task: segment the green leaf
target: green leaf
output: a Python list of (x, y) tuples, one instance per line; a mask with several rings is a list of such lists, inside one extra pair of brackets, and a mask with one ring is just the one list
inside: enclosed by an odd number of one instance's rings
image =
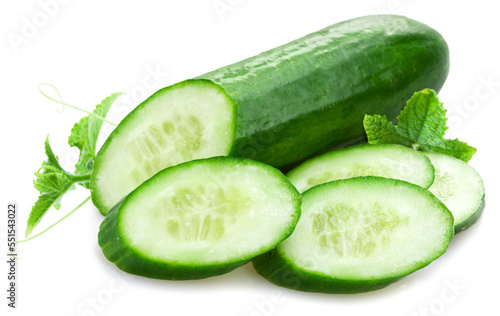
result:
[(47, 160), (43, 162), (41, 167), (37, 173), (35, 173), (36, 177), (34, 184), (35, 188), (41, 193), (45, 193), (57, 191), (61, 191), (64, 187), (65, 183), (69, 180), (63, 169), (60, 165), (57, 157), (54, 155), (50, 145), (48, 135), (44, 144)]
[(409, 99), (405, 107), (398, 118), (397, 130), (399, 134), (413, 140), (417, 143), (422, 144), (427, 143), (436, 139), (440, 139), (444, 137), (444, 134), (447, 129), (446, 122), (446, 111), (443, 107), (443, 105), (439, 100), (435, 91), (428, 89), (426, 89), (421, 92), (415, 93), (412, 98)]
[(401, 135), (397, 133), (396, 128), (392, 123), (387, 120), (386, 116), (376, 115), (366, 115), (363, 122), (365, 130), (367, 134), (369, 143), (372, 144), (401, 144), (409, 147), (413, 144), (412, 140)]
[[(105, 120), (105, 118), (111, 106), (122, 93), (116, 93), (103, 100), (92, 113), (90, 113), (77, 107), (64, 103), (60, 94), (54, 86), (50, 85), (54, 88), (61, 99), (60, 102), (49, 97), (42, 92), (43, 95), (54, 101), (62, 104), (85, 112), (90, 115), (83, 118), (73, 126), (68, 142), (70, 146), (76, 146), (80, 151), (79, 159), (75, 167), (75, 174), (68, 172), (61, 167), (58, 157), (54, 155), (47, 136), (45, 143), (45, 151), (47, 158), (35, 174), (34, 186), (41, 193), (31, 210), (27, 224), (26, 237), (30, 234), (51, 207), (58, 209), (61, 207), (61, 200), (68, 190), (74, 189), (76, 183), (88, 188), (94, 159), (96, 155), (96, 145), (103, 121), (110, 122)], [(69, 214), (71, 214), (88, 200), (87, 199)], [(54, 226), (54, 224), (42, 232), (42, 233)]]
[(375, 115), (366, 115), (363, 122), (366, 133), (370, 144), (398, 144), (420, 150), (447, 154), (467, 162), (471, 159), (476, 149), (457, 139), (452, 140), (443, 138), (447, 128), (446, 124), (447, 120), (446, 115), (446, 111), (439, 100), (435, 91), (430, 89), (424, 89), (423, 91), (415, 93), (408, 101), (405, 107), (398, 118), (398, 125), (394, 126), (385, 116)]
[(74, 179), (72, 175), (67, 173), (60, 165), (57, 157), (54, 155), (49, 142), (49, 138), (47, 136), (45, 143), (45, 151), (48, 159), (42, 163), (42, 167), (35, 173), (36, 177), (34, 184), (35, 188), (40, 192), (40, 196), (32, 208), (29, 217), (27, 225), (26, 236), (30, 234), (52, 205), (57, 209), (60, 207), (60, 200), (65, 193), (74, 187)]
[[(73, 126), (68, 142), (70, 146), (77, 147), (80, 151), (79, 159), (75, 166), (76, 168), (76, 174), (85, 174), (91, 172), (93, 167), (93, 162), (96, 155), (96, 144), (104, 119), (108, 112), (111, 106), (122, 93), (115, 93), (102, 101), (101, 104), (97, 105), (92, 115), (89, 115), (83, 118)], [(89, 188), (89, 182), (83, 182), (81, 183), (84, 187)]]
[(54, 192), (55, 193), (47, 193), (40, 195), (31, 210), (29, 217), (26, 231), (25, 236), (26, 237), (31, 234), (33, 230), (38, 224), (48, 210), (54, 203), (58, 198), (58, 194)]
[(447, 154), (467, 162), (470, 160), (477, 150), (473, 147), (457, 139), (443, 139), (439, 144), (429, 145), (423, 145), (423, 150), (428, 151), (442, 153)]

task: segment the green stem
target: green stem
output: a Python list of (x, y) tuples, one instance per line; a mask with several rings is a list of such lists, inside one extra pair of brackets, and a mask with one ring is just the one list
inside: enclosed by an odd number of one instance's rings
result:
[(90, 200), (91, 196), (88, 196), (87, 198), (74, 209), (69, 213), (59, 220), (52, 225), (47, 228), (38, 234), (20, 241), (17, 241), (16, 244), (23, 242), (25, 242), (33, 239), (43, 234), (61, 222), (72, 214), (87, 202)]
[(70, 175), (73, 182), (83, 182), (90, 181), (91, 175), (91, 173), (81, 174), (82, 175), (71, 174), (67, 173)]
[(70, 178), (73, 183), (78, 182), (82, 182), (89, 181), (91, 177), (91, 172), (83, 174), (75, 174), (68, 172), (62, 168), (60, 169), (55, 168), (51, 166), (42, 166), (37, 170), (35, 174), (37, 177), (41, 177), (45, 175), (47, 176), (51, 174), (47, 174), (41, 173), (39, 172), (43, 169), (50, 170), (60, 173), (64, 174)]
[[(64, 106), (63, 107), (62, 110), (56, 110), (60, 113), (64, 112), (65, 106), (67, 106), (95, 117), (111, 125), (116, 127), (117, 125), (107, 120), (103, 117), (90, 112), (78, 107), (68, 104), (64, 102), (61, 95), (58, 90), (54, 85), (47, 83), (43, 83), (38, 86), (38, 88), (40, 93), (48, 99), (52, 101), (60, 104)], [(45, 93), (43, 92), (42, 87), (43, 86), (47, 86), (51, 87), (55, 90), (59, 97), (60, 101), (57, 100), (49, 96)]]

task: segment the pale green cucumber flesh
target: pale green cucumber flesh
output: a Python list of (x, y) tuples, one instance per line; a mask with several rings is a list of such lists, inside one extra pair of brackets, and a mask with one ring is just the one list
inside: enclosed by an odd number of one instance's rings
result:
[(161, 90), (157, 92), (139, 106), (123, 120), (108, 138), (96, 158), (91, 181), (92, 199), (97, 208), (104, 214), (121, 199), (144, 181), (163, 169), (189, 160), (225, 155), (229, 153), (234, 135), (234, 105), (221, 88), (211, 82), (198, 80), (183, 82)]
[(303, 192), (314, 186), (335, 180), (364, 176), (377, 176), (402, 180), (419, 185), (425, 188), (429, 188), (434, 180), (434, 169), (429, 159), (421, 153), (409, 148), (398, 145), (377, 145), (363, 144), (332, 151), (309, 160), (288, 172), (287, 176), (297, 189), (301, 192)]
[(447, 207), (427, 190), (419, 186), (403, 181), (378, 177), (360, 177), (330, 182), (313, 188), (303, 193), (302, 215), (292, 235), (271, 252), (253, 260), (258, 273), (278, 285), (305, 291), (333, 293), (356, 293), (379, 289), (427, 265), (445, 252), (453, 235), (453, 218)]
[(142, 184), (107, 214), (99, 233), (99, 243), (106, 257), (124, 271), (153, 278), (168, 279), (197, 279), (225, 273), (271, 249), (291, 234), (300, 216), (301, 196), (280, 171), (262, 163), (240, 158), (215, 157), (185, 163), (163, 170)]
[(435, 180), (429, 190), (447, 206), (454, 216), (456, 233), (464, 230), (469, 227), (477, 221), (482, 212), (484, 207), (485, 191), (484, 184), (480, 176), (474, 168), (461, 160), (445, 154), (425, 152), (435, 167)]

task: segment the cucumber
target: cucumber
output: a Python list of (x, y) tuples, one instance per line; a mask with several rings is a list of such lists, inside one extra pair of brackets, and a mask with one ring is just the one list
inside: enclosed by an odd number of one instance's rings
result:
[(429, 159), (421, 153), (412, 149), (402, 146), (389, 144), (377, 145), (363, 144), (332, 151), (309, 160), (300, 165), (287, 173), (287, 176), (292, 183), (300, 192), (304, 192), (310, 188), (330, 181), (361, 176), (376, 176), (404, 180), (421, 186), (428, 189), (434, 181), (434, 168)]
[(175, 280), (198, 279), (222, 274), (232, 270), (274, 247), (291, 234), (300, 216), (301, 195), (280, 171), (268, 165), (247, 159), (216, 157), (184, 163), (163, 170), (142, 184), (109, 211), (99, 229), (98, 240), (105, 257), (126, 272), (151, 278)]
[(380, 289), (427, 265), (445, 252), (454, 233), (452, 215), (445, 205), (427, 190), (421, 187), (404, 181), (378, 177), (359, 177), (330, 182), (315, 187), (303, 193), (302, 214), (293, 234), (271, 251), (254, 259), (253, 264), (258, 273), (273, 283), (285, 287), (303, 291), (331, 293), (358, 293)]
[(461, 160), (445, 154), (425, 152), (430, 159), (435, 168), (435, 180), (429, 190), (447, 206), (454, 216), (455, 222), (455, 233), (458, 233), (468, 228), (478, 220), (485, 206), (485, 190), (483, 182), (480, 176), (474, 168)]
[(103, 215), (122, 198), (145, 180), (164, 168), (189, 160), (217, 156), (230, 156), (251, 158), (285, 170), (310, 156), (347, 142), (365, 138), (362, 122), (365, 114), (385, 114), (391, 120), (396, 118), (408, 98), (416, 91), (429, 88), (439, 91), (447, 77), (449, 66), (448, 47), (441, 35), (430, 27), (402, 16), (383, 15), (362, 17), (336, 24), (256, 56), (157, 91), (128, 115), (110, 135), (96, 157), (91, 182), (92, 200)]

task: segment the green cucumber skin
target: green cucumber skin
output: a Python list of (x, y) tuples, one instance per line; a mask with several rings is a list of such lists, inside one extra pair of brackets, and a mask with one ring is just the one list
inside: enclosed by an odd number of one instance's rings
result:
[(448, 46), (440, 34), (433, 29), (419, 22), (401, 16), (383, 15), (363, 17), (339, 23), (253, 57), (208, 73), (197, 78), (211, 81), (224, 89), (236, 105), (236, 133), (230, 156), (245, 157), (261, 161), (282, 169), (332, 147), (364, 136), (362, 121), (365, 114), (385, 114), (390, 120), (394, 120), (410, 96), (416, 91), (429, 88), (439, 91), (447, 76), (449, 68)]
[(233, 270), (240, 266), (245, 264), (248, 260), (228, 265), (200, 267), (195, 267), (174, 265), (170, 265), (151, 260), (145, 257), (132, 249), (125, 244), (118, 228), (119, 210), (126, 198), (124, 198), (109, 211), (106, 216), (100, 227), (98, 235), (98, 242), (106, 258), (120, 269), (128, 273), (141, 276), (158, 279), (175, 280), (188, 280), (201, 279), (213, 276), (224, 274)]
[(403, 278), (404, 276), (389, 278), (383, 280), (365, 281), (346, 280), (329, 278), (323, 275), (315, 275), (300, 269), (291, 263), (283, 259), (278, 253), (275, 248), (269, 252), (255, 258), (252, 261), (253, 266), (257, 273), (276, 285), (290, 289), (308, 292), (317, 292), (331, 294), (352, 294), (361, 293), (378, 290), (384, 288), (393, 283)]
[(484, 210), (486, 202), (485, 201), (485, 197), (484, 194), (480, 205), (477, 211), (471, 216), (460, 224), (456, 226), (455, 227), (455, 234), (457, 234), (469, 228), (477, 222), (481, 216)]
[[(197, 266), (165, 263), (152, 260), (131, 248), (131, 246), (126, 243), (119, 229), (120, 213), (120, 208), (127, 198), (134, 194), (134, 190), (109, 210), (100, 226), (98, 236), (98, 243), (105, 257), (123, 271), (132, 274), (156, 279), (175, 280), (191, 280), (202, 279), (227, 273), (249, 262), (256, 256), (271, 250), (272, 248), (263, 249), (258, 253), (251, 257), (241, 260), (229, 263), (219, 265), (203, 266)], [(202, 160), (209, 160), (220, 163), (226, 160), (236, 160), (243, 164), (258, 164), (279, 176), (282, 176), (287, 186), (291, 189), (295, 196), (294, 200), (296, 213), (294, 218), (287, 230), (282, 232), (275, 244), (275, 246), (290, 236), (293, 232), (301, 214), (300, 207), (302, 199), (301, 195), (282, 173), (278, 170), (270, 166), (252, 160), (241, 158), (212, 157), (212, 158), (189, 161), (178, 165), (167, 168), (158, 173), (168, 172), (171, 168), (185, 168)], [(139, 187), (148, 185), (156, 181), (154, 176), (147, 180)]]

